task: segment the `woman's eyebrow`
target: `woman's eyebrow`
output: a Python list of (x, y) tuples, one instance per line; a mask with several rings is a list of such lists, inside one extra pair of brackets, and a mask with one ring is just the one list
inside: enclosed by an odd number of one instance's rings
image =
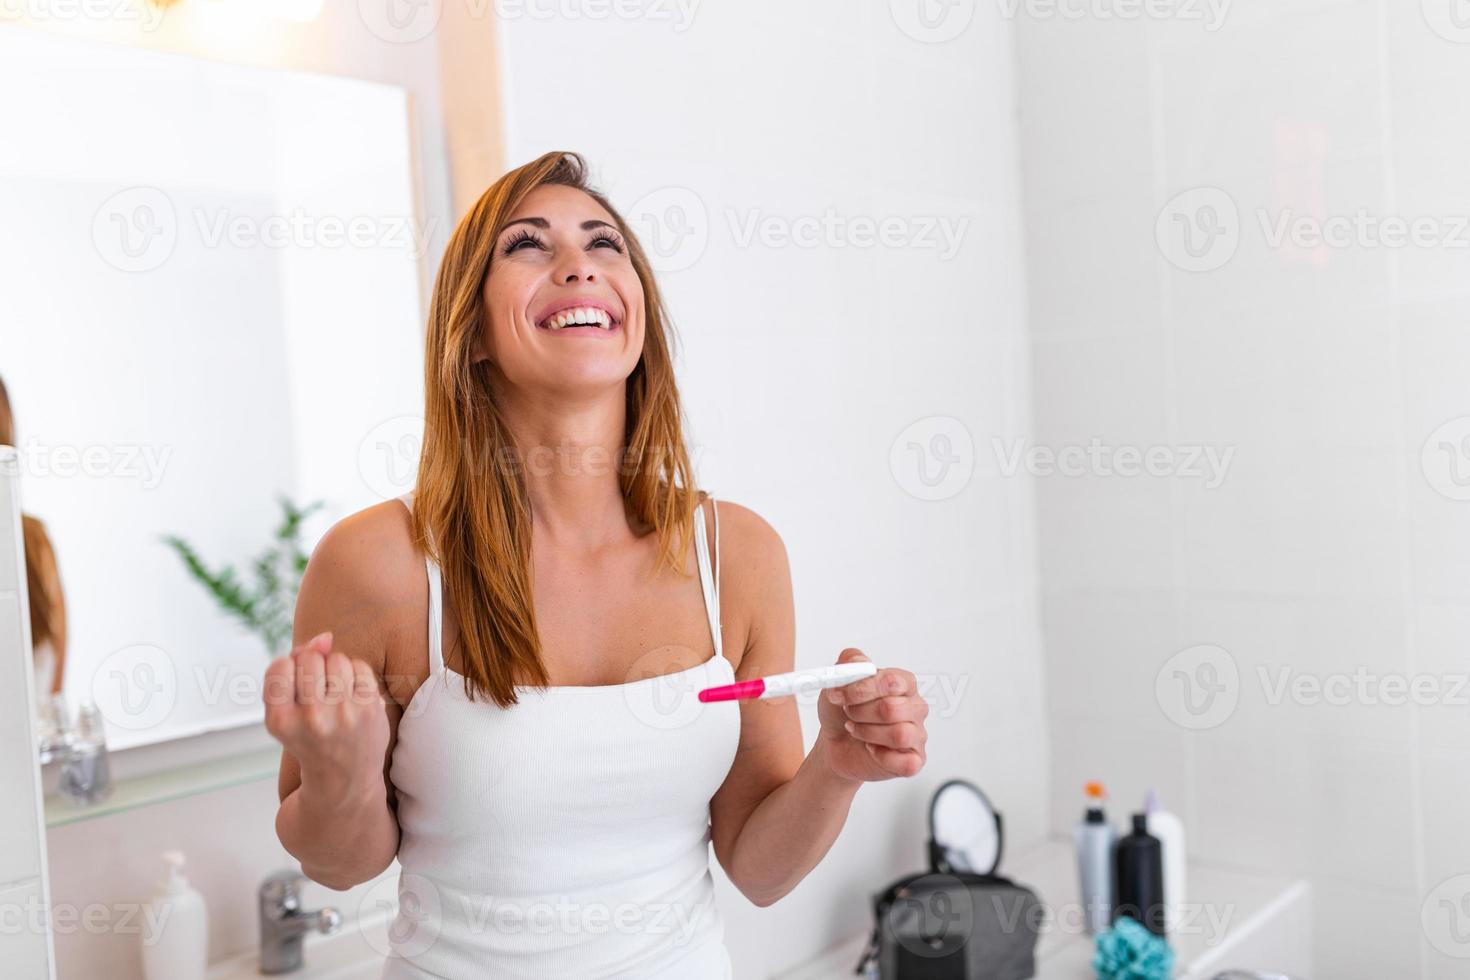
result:
[[(506, 228), (519, 224), (528, 224), (541, 229), (546, 230), (550, 228), (550, 224), (547, 219), (540, 217), (524, 217), (507, 222)], [(616, 229), (614, 225), (609, 222), (598, 219), (591, 219), (580, 223), (581, 230), (591, 230), (595, 228), (603, 227)]]

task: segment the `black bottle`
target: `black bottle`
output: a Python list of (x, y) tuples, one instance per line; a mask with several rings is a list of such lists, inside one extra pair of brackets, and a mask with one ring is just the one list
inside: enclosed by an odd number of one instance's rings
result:
[(1132, 818), (1133, 828), (1131, 833), (1119, 839), (1114, 849), (1115, 869), (1115, 898), (1112, 918), (1114, 922), (1125, 916), (1134, 919), (1156, 935), (1163, 936), (1165, 932), (1165, 907), (1163, 893), (1162, 845), (1158, 839), (1148, 834), (1145, 813), (1135, 813)]

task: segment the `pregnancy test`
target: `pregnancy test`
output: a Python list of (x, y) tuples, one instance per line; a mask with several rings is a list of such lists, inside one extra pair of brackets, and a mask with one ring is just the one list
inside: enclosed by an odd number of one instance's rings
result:
[(757, 679), (703, 689), (698, 694), (699, 701), (706, 702), (752, 699), (769, 699), (843, 686), (876, 675), (878, 668), (873, 662), (861, 661), (780, 674)]

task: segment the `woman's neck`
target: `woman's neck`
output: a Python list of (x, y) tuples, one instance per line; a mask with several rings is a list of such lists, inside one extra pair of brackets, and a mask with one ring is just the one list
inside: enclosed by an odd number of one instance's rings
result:
[(532, 404), (513, 402), (500, 408), (516, 442), (532, 511), (534, 537), (555, 547), (595, 550), (633, 535), (618, 475), (624, 443), (625, 405), (623, 392), (614, 389), (606, 396), (584, 402)]

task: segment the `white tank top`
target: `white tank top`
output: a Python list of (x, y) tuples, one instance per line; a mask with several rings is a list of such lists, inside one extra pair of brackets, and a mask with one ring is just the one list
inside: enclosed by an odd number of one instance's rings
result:
[[(444, 666), (442, 651), (442, 583), (436, 562), (426, 560), (429, 589), (429, 673), (399, 720), (389, 772), (398, 800), (400, 882), (383, 980), (611, 980), (727, 980), (732, 974), (709, 868), (709, 802), (731, 768), (740, 734), (739, 708), (732, 702), (701, 704), (695, 695), (703, 687), (733, 682), (734, 670), (721, 651), (717, 578), (711, 564), (703, 514), (695, 517), (695, 550), (715, 654), (695, 667), (670, 673), (650, 655), (646, 678), (621, 685), (517, 687), (518, 703), (504, 710), (482, 695), (472, 703), (463, 692), (463, 675)], [(411, 493), (398, 498), (411, 509)]]

